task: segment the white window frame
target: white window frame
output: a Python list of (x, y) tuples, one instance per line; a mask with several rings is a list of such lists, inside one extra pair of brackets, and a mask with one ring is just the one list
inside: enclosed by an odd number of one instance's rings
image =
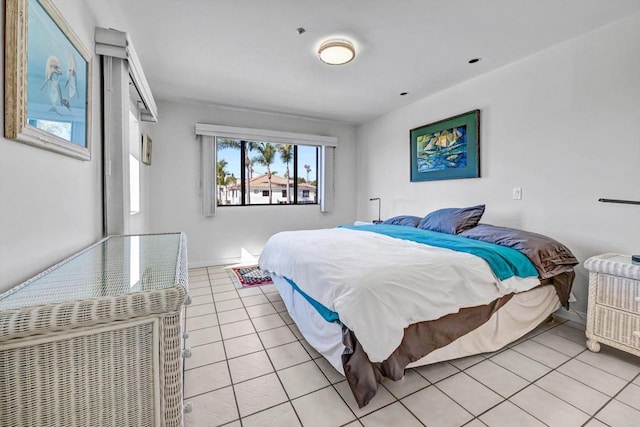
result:
[(216, 153), (215, 138), (220, 137), (241, 140), (261, 141), (284, 144), (320, 146), (318, 162), (320, 171), (318, 178), (318, 194), (321, 213), (333, 211), (334, 175), (334, 162), (335, 150), (338, 146), (338, 137), (261, 129), (225, 126), (205, 123), (195, 123), (195, 134), (202, 144), (201, 180), (200, 184), (203, 212), (204, 216), (214, 216), (216, 212), (216, 201), (215, 197), (217, 181), (215, 175), (217, 170), (216, 165)]

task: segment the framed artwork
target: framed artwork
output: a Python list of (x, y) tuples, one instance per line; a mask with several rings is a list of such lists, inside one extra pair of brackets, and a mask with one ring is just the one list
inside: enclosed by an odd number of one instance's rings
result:
[(465, 178), (474, 178), (480, 176), (480, 147), (479, 143), (480, 135), (480, 110), (475, 110), (410, 130), (410, 148), (411, 182)]
[(152, 151), (152, 140), (148, 134), (142, 134), (142, 138), (141, 157), (143, 163), (147, 165), (151, 165)]
[(5, 0), (5, 137), (84, 160), (90, 160), (91, 104), (91, 56), (50, 0)]

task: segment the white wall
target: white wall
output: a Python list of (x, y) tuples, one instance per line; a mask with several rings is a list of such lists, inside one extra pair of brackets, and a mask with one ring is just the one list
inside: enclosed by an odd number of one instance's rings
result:
[[(237, 262), (243, 248), (252, 254), (259, 254), (268, 238), (275, 233), (284, 230), (306, 229), (332, 227), (342, 223), (352, 223), (355, 218), (356, 175), (355, 168), (356, 160), (355, 127), (323, 121), (217, 107), (169, 102), (159, 102), (160, 119), (158, 125), (150, 125), (150, 134), (153, 139), (153, 159), (151, 169), (151, 227), (153, 232), (174, 231), (184, 231), (187, 235), (190, 266), (198, 266)], [(339, 146), (336, 150), (335, 179), (335, 210), (330, 213), (321, 213), (318, 205), (282, 206), (219, 207), (215, 217), (206, 217), (201, 214), (201, 202), (198, 186), (200, 175), (200, 143), (196, 140), (194, 132), (196, 122), (334, 136), (338, 137)]]
[[(598, 197), (640, 200), (640, 14), (628, 18), (412, 104), (363, 125), (358, 130), (358, 217), (366, 219), (377, 217), (377, 204), (368, 201), (368, 197), (382, 197), (382, 218), (400, 214), (423, 215), (437, 208), (485, 203), (487, 207), (482, 222), (516, 227), (549, 235), (566, 244), (582, 262), (589, 257), (603, 252), (640, 253), (640, 206), (598, 203)], [(409, 129), (477, 108), (481, 109), (481, 178), (413, 183), (409, 183)], [(578, 301), (574, 305), (577, 311), (586, 312), (587, 272), (580, 266), (574, 288)], [(512, 187), (522, 187), (523, 200), (512, 200)]]
[[(61, 260), (85, 246), (100, 239), (102, 235), (102, 211), (101, 207), (102, 189), (102, 154), (100, 120), (100, 88), (98, 64), (94, 61), (92, 92), (93, 102), (91, 144), (91, 161), (83, 161), (0, 137), (0, 291), (6, 290)], [(80, 0), (65, 0), (57, 3), (60, 10), (89, 51), (93, 53), (95, 18), (88, 13)], [(0, 21), (4, 21), (4, 6), (0, 12)], [(0, 58), (0, 67), (4, 69), (3, 54)], [(4, 102), (1, 116), (4, 121)], [(2, 86), (0, 94), (4, 95)]]

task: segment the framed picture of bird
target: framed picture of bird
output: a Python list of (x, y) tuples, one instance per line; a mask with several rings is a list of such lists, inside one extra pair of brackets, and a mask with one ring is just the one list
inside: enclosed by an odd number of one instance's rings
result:
[(5, 137), (84, 160), (90, 160), (91, 106), (91, 55), (50, 0), (5, 0)]
[(480, 176), (480, 110), (475, 110), (412, 129), (410, 133), (410, 150), (411, 182), (441, 180), (463, 178), (476, 178)]

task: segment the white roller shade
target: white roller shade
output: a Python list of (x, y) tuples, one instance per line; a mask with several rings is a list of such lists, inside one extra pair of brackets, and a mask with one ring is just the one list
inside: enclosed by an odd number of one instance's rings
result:
[(200, 123), (196, 123), (195, 128), (196, 135), (204, 135), (221, 137), (242, 140), (260, 141), (277, 143), (303, 145), (324, 146), (332, 146), (334, 147), (338, 145), (338, 139), (335, 137), (309, 134), (252, 128), (246, 128), (226, 126)]
[(95, 32), (95, 49), (96, 53), (105, 57), (110, 57), (124, 59), (128, 62), (128, 70), (130, 77), (142, 104), (140, 110), (140, 120), (154, 122), (158, 122), (158, 115), (157, 106), (137, 55), (128, 33), (112, 29), (96, 27)]

